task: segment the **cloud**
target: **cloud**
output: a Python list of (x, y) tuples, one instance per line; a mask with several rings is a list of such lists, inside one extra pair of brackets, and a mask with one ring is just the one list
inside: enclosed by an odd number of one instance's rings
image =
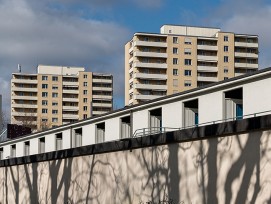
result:
[[(36, 71), (36, 64), (62, 65), (73, 66), (83, 66), (89, 68), (88, 71), (94, 71), (114, 74), (114, 81), (119, 83), (114, 83), (114, 97), (123, 98), (124, 90), (123, 86), (124, 80), (122, 76), (124, 67), (124, 45), (131, 36), (131, 33), (123, 26), (113, 22), (81, 18), (76, 15), (71, 15), (67, 12), (61, 13), (55, 12), (53, 8), (47, 7), (39, 3), (32, 3), (32, 1), (22, 0), (2, 0), (0, 6), (0, 26), (1, 30), (0, 35), (0, 81), (0, 93), (5, 98), (10, 98), (10, 88), (7, 86), (10, 82), (12, 72), (16, 72), (18, 62), (22, 65), (23, 72), (32, 73)], [(4, 108), (10, 107), (10, 100), (4, 99)]]

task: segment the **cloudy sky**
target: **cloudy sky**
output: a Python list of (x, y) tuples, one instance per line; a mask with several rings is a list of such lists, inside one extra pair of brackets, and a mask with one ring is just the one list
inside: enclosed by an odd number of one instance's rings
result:
[(271, 66), (271, 25), (271, 0), (184, 0), (180, 1), (174, 0), (45, 0), (41, 1), (33, 0), (0, 0), (0, 92), (3, 96), (3, 108), (6, 112), (10, 113), (10, 85), (11, 73), (17, 71), (17, 64), (21, 63), (23, 72), (32, 73), (36, 71), (37, 64), (76, 66), (85, 66), (88, 71), (114, 73), (114, 99), (115, 107), (120, 108), (124, 105), (124, 45), (132, 36), (134, 32), (158, 32), (162, 24), (175, 24), (214, 27), (219, 27), (224, 31), (231, 31), (239, 33), (258, 34), (260, 41), (260, 68)]

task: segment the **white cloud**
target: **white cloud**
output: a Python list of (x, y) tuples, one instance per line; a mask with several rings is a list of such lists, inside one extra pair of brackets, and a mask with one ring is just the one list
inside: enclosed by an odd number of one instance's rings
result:
[[(23, 72), (33, 73), (37, 64), (42, 64), (63, 65), (92, 67), (87, 71), (92, 71), (114, 73), (115, 79), (114, 91), (115, 97), (123, 97), (124, 91), (123, 85), (124, 81), (122, 75), (124, 67), (124, 45), (131, 36), (130, 32), (124, 27), (113, 22), (106, 22), (89, 19), (84, 19), (68, 13), (58, 13), (41, 4), (25, 0), (2, 0), (0, 4), (0, 26), (1, 30), (0, 35), (0, 93), (5, 98), (10, 98), (10, 88), (7, 86), (10, 82), (12, 72), (16, 72), (18, 63), (22, 64), (22, 68)], [(10, 101), (4, 100), (4, 107), (10, 107)]]

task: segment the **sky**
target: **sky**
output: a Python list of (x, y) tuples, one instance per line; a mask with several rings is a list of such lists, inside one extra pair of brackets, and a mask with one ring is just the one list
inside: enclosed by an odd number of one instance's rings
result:
[(17, 72), (17, 64), (21, 64), (23, 73), (36, 73), (37, 64), (71, 66), (83, 66), (88, 71), (103, 73), (112, 73), (114, 77), (114, 108), (122, 108), (124, 104), (124, 46), (132, 37), (135, 32), (148, 32), (159, 33), (162, 24), (169, 24), (213, 27), (217, 27), (224, 31), (248, 34), (254, 34), (259, 36), (259, 68), (265, 68), (271, 66), (271, 23), (271, 0), (184, 0), (180, 1), (174, 0), (45, 0), (41, 1), (33, 0), (0, 0), (0, 93), (3, 97), (3, 110), (10, 116), (10, 80), (13, 72)]

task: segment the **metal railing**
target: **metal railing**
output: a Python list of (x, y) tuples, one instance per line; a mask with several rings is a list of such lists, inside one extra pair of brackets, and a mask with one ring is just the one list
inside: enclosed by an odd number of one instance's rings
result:
[(201, 126), (209, 125), (213, 124), (217, 124), (219, 123), (232, 121), (250, 118), (259, 116), (263, 115), (267, 115), (267, 113), (271, 113), (271, 109), (267, 111), (259, 112), (236, 117), (223, 119), (219, 120), (211, 121), (203, 123), (193, 125), (189, 126), (177, 127), (159, 127), (143, 128), (135, 130), (134, 135), (133, 133), (132, 138), (139, 137), (141, 137), (151, 135), (174, 131), (186, 129), (193, 128)]

